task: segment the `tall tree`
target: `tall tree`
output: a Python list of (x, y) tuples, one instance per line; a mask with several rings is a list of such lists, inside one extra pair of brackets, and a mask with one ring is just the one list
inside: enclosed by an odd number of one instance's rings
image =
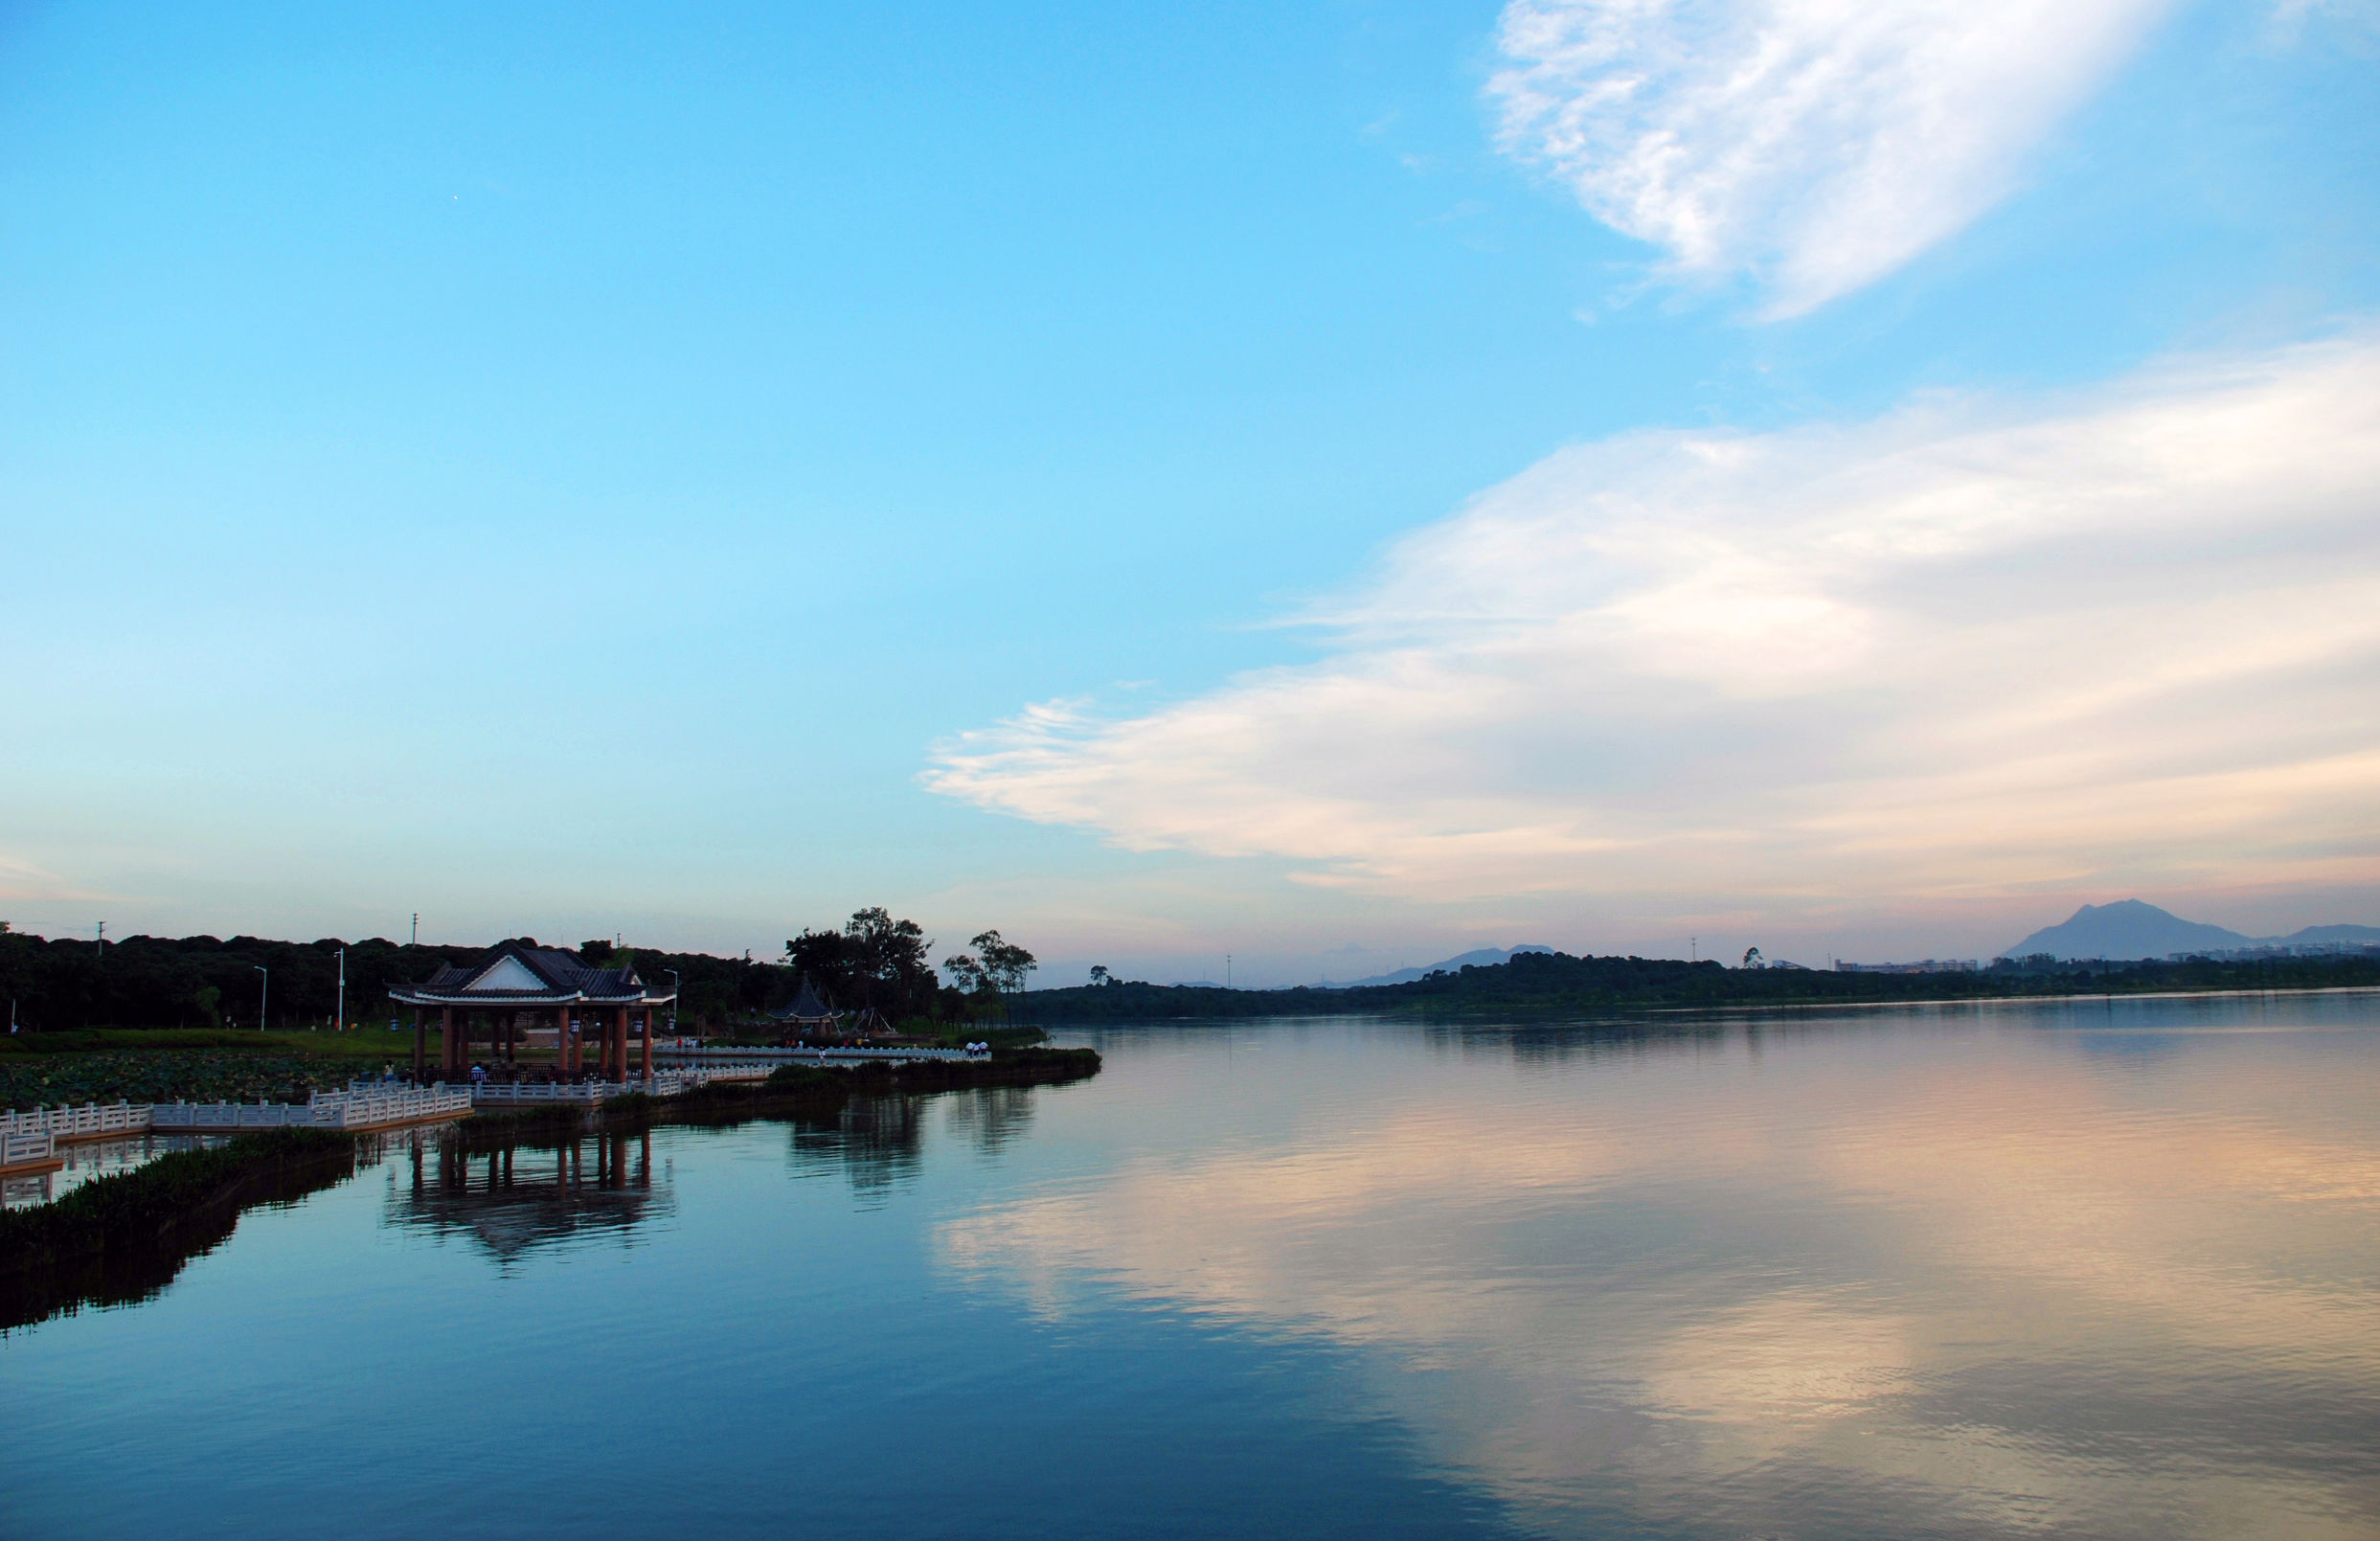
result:
[(873, 1008), (893, 1018), (932, 1013), (940, 986), (926, 957), (934, 942), (914, 920), (894, 918), (882, 906), (857, 910), (841, 930), (807, 930), (786, 943), (786, 963), (797, 975), (806, 975), (818, 987), (831, 994), (837, 1007)]
[(1007, 1013), (1006, 995), (1022, 990), (1027, 976), (1038, 965), (1033, 954), (1021, 946), (1007, 941), (995, 928), (977, 935), (970, 941), (974, 956), (962, 955), (944, 963), (947, 970), (953, 963), (963, 962), (971, 968), (978, 992), (989, 992), (1001, 1007), (1004, 1017)]

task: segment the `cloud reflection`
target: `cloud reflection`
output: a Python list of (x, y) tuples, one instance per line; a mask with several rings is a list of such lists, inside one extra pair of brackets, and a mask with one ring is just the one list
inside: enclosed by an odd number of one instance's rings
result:
[(1659, 1530), (1785, 1524), (1853, 1530), (1890, 1522), (1963, 1529), (2166, 1534), (2280, 1534), (2370, 1533), (2370, 1471), (2350, 1434), (2380, 1413), (2380, 1309), (2365, 1279), (2380, 1196), (2380, 1153), (2368, 1130), (2288, 1126), (2210, 1056), (2184, 1056), (2145, 1089), (2072, 1050), (1959, 1046), (1892, 1056), (1864, 1031), (1766, 1041), (1756, 1054), (1683, 1051), (1526, 1079), (1461, 1055), (1429, 1089), (1327, 1100), (1291, 1135), (1143, 1159), (1096, 1185), (1032, 1197), (951, 1222), (941, 1236), (946, 1258), (1062, 1315), (1088, 1293), (1117, 1292), (1265, 1330), (1310, 1333), (1361, 1348), (1375, 1389), (1439, 1460), (1468, 1470), (1536, 1525), (1598, 1529), (1617, 1501), (1629, 1524)]

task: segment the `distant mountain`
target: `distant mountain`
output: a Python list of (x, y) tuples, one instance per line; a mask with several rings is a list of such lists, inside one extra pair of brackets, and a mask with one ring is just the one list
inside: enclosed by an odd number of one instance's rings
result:
[(1537, 944), (1522, 944), (1509, 949), (1477, 949), (1426, 966), (1407, 968), (1348, 982), (1322, 982), (1315, 988), (1354, 988), (1411, 983), (1419, 980), (1436, 971), (1459, 972), (1464, 966), (1490, 966), (1506, 963), (1516, 954), (1527, 953), (1549, 954), (1554, 951), (1553, 947)]
[(2277, 944), (2293, 945), (2298, 944), (2341, 943), (2352, 945), (2380, 945), (2380, 927), (2349, 924), (2308, 926), (2276, 940)]
[(2134, 898), (2101, 906), (2084, 905), (2065, 922), (2037, 931), (2006, 950), (2004, 956), (2019, 959), (2043, 952), (2063, 959), (2159, 960), (2177, 953), (2255, 947), (2331, 943), (2380, 944), (2380, 928), (2358, 925), (2309, 926), (2286, 937), (2253, 938), (2220, 926), (2185, 920), (2160, 908)]

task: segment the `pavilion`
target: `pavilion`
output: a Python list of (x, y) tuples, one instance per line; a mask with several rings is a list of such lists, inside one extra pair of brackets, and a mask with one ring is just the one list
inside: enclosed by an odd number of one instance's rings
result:
[(468, 1073), (473, 1018), (485, 1018), (490, 1056), (512, 1061), (522, 1014), (539, 1020), (551, 1015), (556, 1030), (556, 1074), (573, 1077), (581, 1072), (584, 1037), (601, 1037), (601, 1077), (617, 1081), (627, 1079), (631, 1013), (642, 1012), (642, 1075), (651, 1076), (654, 1008), (674, 1003), (674, 991), (648, 989), (632, 967), (594, 967), (570, 951), (508, 940), (469, 965), (443, 964), (427, 982), (392, 987), (391, 999), (416, 1008), (415, 1075), (418, 1080), (425, 1073), (424, 1008), (440, 1010), (442, 1027), (441, 1078), (456, 1082)]
[(775, 1020), (799, 1030), (816, 1030), (822, 1031), (832, 1031), (840, 1014), (823, 1001), (807, 975), (804, 975), (799, 994), (791, 1004), (770, 1014)]

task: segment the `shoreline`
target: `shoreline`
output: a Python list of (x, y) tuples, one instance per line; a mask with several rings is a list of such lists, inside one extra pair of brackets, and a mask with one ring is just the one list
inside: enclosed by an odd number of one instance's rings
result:
[[(239, 1134), (216, 1147), (165, 1153), (137, 1168), (94, 1179), (47, 1203), (0, 1212), (0, 1334), (85, 1307), (136, 1303), (161, 1292), (189, 1261), (208, 1254), (235, 1234), (240, 1217), (255, 1208), (293, 1203), (354, 1175), (361, 1142), (396, 1132), (280, 1129)], [(845, 1071), (787, 1065), (761, 1083), (722, 1083), (666, 1099), (634, 1095), (596, 1108), (551, 1106), (484, 1115), (421, 1128), (427, 1139), (471, 1150), (539, 1144), (665, 1126), (717, 1127), (773, 1119), (797, 1122), (835, 1119), (852, 1097), (921, 1097), (985, 1088), (1062, 1085), (1095, 1076), (1103, 1066), (1093, 1049), (1019, 1049), (992, 1061), (871, 1066)]]
[[(1581, 989), (1507, 990), (1502, 978), (1473, 979), (1473, 975), (1496, 976), (1505, 965), (1379, 989), (1386, 999), (1349, 1000), (1345, 992), (1234, 990), (1187, 986), (1127, 986), (1135, 995), (1112, 1009), (1082, 1015), (1053, 1014), (1046, 1020), (1052, 1031), (1085, 1031), (1136, 1023), (1373, 1018), (1386, 1021), (1444, 1022), (1507, 1018), (1625, 1018), (1667, 1014), (1924, 1007), (2007, 1002), (2343, 994), (2380, 990), (2380, 963), (2357, 959), (2337, 970), (2354, 976), (2343, 981), (2321, 978), (2258, 979), (2240, 965), (2230, 979), (2174, 980), (2185, 964), (2134, 967), (2098, 976), (2077, 970), (2067, 978), (2093, 981), (2093, 988), (1954, 988), (1948, 993), (1892, 993), (1871, 984), (1812, 994), (1702, 994), (1684, 987), (1630, 999)], [(1736, 971), (1711, 966), (1710, 974), (1691, 976), (1691, 983), (1734, 986)], [(1167, 1010), (1176, 990), (1197, 998), (1193, 1008)], [(1940, 980), (1947, 976), (1856, 976), (1858, 978)], [(1833, 982), (1844, 977), (1812, 969), (1811, 974)], [(1085, 986), (1077, 995), (1098, 994)]]

